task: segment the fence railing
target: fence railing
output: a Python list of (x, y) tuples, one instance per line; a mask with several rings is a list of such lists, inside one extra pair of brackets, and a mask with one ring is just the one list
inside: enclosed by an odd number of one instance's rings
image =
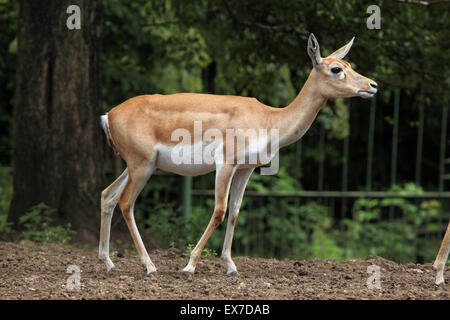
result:
[[(372, 191), (372, 177), (374, 153), (374, 142), (375, 120), (377, 104), (376, 99), (372, 99), (370, 109), (369, 118), (366, 169), (366, 191), (349, 191), (347, 182), (349, 171), (349, 137), (344, 138), (343, 143), (342, 179), (341, 190), (331, 191), (324, 190), (324, 161), (319, 162), (317, 175), (318, 179), (317, 190), (292, 192), (264, 192), (246, 191), (244, 198), (258, 199), (260, 205), (264, 206), (268, 199), (276, 199), (277, 203), (281, 201), (300, 201), (313, 199), (330, 207), (330, 215), (335, 221), (336, 226), (341, 226), (338, 220), (352, 218), (350, 210), (358, 199), (400, 199), (411, 201), (418, 209), (425, 201), (435, 199), (439, 201), (439, 209), (440, 213), (438, 217), (430, 217), (437, 225), (441, 223), (443, 227), (435, 230), (419, 229), (413, 232), (421, 232), (425, 241), (422, 246), (436, 246), (436, 253), (438, 248), (438, 239), (444, 234), (447, 221), (450, 215), (444, 213), (449, 204), (450, 192), (444, 192), (445, 181), (450, 179), (450, 173), (446, 175), (446, 165), (450, 165), (450, 159), (446, 159), (448, 106), (443, 106), (442, 111), (439, 162), (439, 176), (436, 180), (438, 187), (438, 191), (430, 191), (418, 193), (399, 193), (388, 191)], [(397, 177), (398, 146), (400, 95), (400, 90), (396, 89), (394, 93), (394, 102), (392, 118), (392, 142), (390, 180), (392, 186), (396, 184)], [(183, 185), (182, 208), (184, 216), (187, 220), (192, 209), (193, 199), (198, 200), (205, 197), (210, 198), (214, 196), (214, 190), (198, 190), (192, 189), (192, 177), (183, 177)], [(423, 153), (424, 129), (425, 120), (424, 108), (420, 106), (418, 118), (417, 141), (415, 148), (415, 156), (410, 158), (415, 159), (415, 175), (414, 180), (416, 184), (420, 185)], [(243, 245), (237, 238), (237, 244), (234, 248), (235, 253), (242, 254), (265, 253), (264, 240), (252, 245), (250, 241)], [(392, 223), (401, 219), (395, 206), (386, 206), (387, 215), (381, 214), (380, 221)], [(301, 166), (302, 145), (300, 140), (297, 144), (296, 156)], [(260, 227), (253, 227), (249, 232), (265, 232), (267, 228), (254, 221)], [(321, 127), (319, 143), (319, 150), (324, 151), (323, 127)], [(282, 247), (278, 252), (270, 252), (282, 258), (284, 253), (288, 252), (289, 248)], [(420, 247), (416, 247), (417, 251), (414, 255), (417, 261), (424, 260), (420, 256)], [(250, 212), (255, 209), (244, 204), (242, 211)], [(252, 237), (256, 240), (265, 235), (261, 234)]]
[[(237, 226), (233, 246), (233, 254), (283, 258), (287, 257), (304, 258), (318, 257), (325, 259), (378, 255), (400, 262), (429, 262), (435, 257), (449, 218), (441, 208), (449, 206), (450, 192), (399, 193), (389, 192), (330, 191), (272, 192), (247, 191), (245, 196)], [(195, 205), (206, 212), (212, 212), (214, 195), (213, 190), (192, 190)], [(323, 244), (316, 241), (313, 234), (322, 228), (320, 219), (329, 220), (323, 231), (334, 235), (324, 235)], [(354, 210), (358, 201), (366, 201), (361, 211)], [(435, 201), (440, 201), (434, 204), (435, 211), (422, 208)], [(318, 214), (317, 220), (309, 216), (306, 210), (313, 210), (312, 214)], [(310, 202), (320, 204), (320, 208), (315, 206), (310, 209), (302, 210), (311, 206)], [(294, 232), (307, 234), (307, 236), (297, 236)], [(330, 240), (335, 248), (328, 248)], [(326, 208), (326, 212), (320, 212), (321, 208)], [(311, 251), (308, 247), (312, 245), (315, 249)], [(298, 222), (298, 228), (291, 227)], [(336, 250), (345, 251), (338, 254)], [(219, 234), (218, 240), (224, 235)], [(312, 223), (320, 226), (311, 226)], [(209, 219), (208, 213), (205, 219)]]

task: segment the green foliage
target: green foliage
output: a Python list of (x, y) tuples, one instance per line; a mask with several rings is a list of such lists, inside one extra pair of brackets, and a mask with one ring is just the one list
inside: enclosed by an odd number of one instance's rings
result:
[[(236, 225), (234, 237), (234, 243), (238, 242), (240, 246), (246, 247), (257, 246), (261, 240), (264, 244), (265, 249), (261, 252), (254, 250), (247, 252), (251, 255), (280, 256), (285, 255), (300, 258), (318, 257), (323, 258), (338, 258), (342, 256), (342, 249), (336, 245), (337, 231), (331, 231), (332, 224), (326, 207), (312, 202), (297, 208), (285, 204), (277, 211), (275, 207), (276, 203), (268, 200), (269, 204), (256, 210), (248, 211), (249, 206), (245, 204)], [(205, 207), (194, 206), (187, 222), (169, 210), (160, 210), (145, 222), (149, 226), (146, 230), (161, 247), (176, 247), (187, 250), (188, 256), (194, 247), (193, 243), (197, 243), (210, 219), (214, 203), (213, 199), (208, 199)], [(217, 256), (216, 252), (221, 251), (226, 227), (226, 220), (212, 235), (208, 242), (208, 247), (204, 249), (202, 256), (209, 257)], [(289, 215), (282, 216), (274, 214), (283, 210), (289, 211)], [(252, 202), (246, 198), (245, 203)]]
[[(217, 256), (217, 252), (214, 250), (208, 248), (204, 248), (202, 251), (201, 257), (206, 258), (213, 258)], [(195, 245), (194, 244), (188, 244), (186, 248), (185, 255), (188, 258), (195, 247)]]
[(2, 216), (6, 216), (9, 211), (10, 202), (11, 200), (13, 191), (12, 186), (12, 171), (10, 167), (8, 167), (0, 166), (0, 196), (1, 194), (0, 201), (0, 217)]
[[(312, 201), (302, 204), (296, 199), (285, 199), (244, 197), (240, 215), (237, 220), (234, 234), (233, 247), (240, 254), (284, 258), (309, 259), (314, 258), (331, 259), (361, 258), (371, 255), (379, 255), (398, 262), (415, 261), (431, 261), (436, 254), (441, 238), (430, 239), (427, 235), (437, 233), (446, 217), (437, 200), (411, 200), (399, 198), (373, 199), (357, 199), (352, 206), (352, 216), (341, 220), (335, 217), (328, 206)], [(155, 210), (145, 224), (149, 226), (146, 230), (161, 247), (176, 247), (185, 251), (189, 254), (201, 236), (208, 223), (213, 211), (214, 201), (211, 197), (196, 202), (186, 222), (179, 211), (163, 205), (161, 210)], [(213, 256), (222, 249), (226, 224), (226, 220), (213, 233), (202, 255)], [(412, 182), (399, 186), (395, 186), (391, 189), (400, 194), (404, 192), (421, 194), (422, 190)], [(252, 184), (252, 188), (264, 192), (269, 192), (258, 178)]]
[(287, 168), (283, 166), (279, 170), (276, 178), (270, 175), (262, 175), (254, 173), (248, 183), (247, 190), (251, 190), (263, 192), (271, 191), (284, 192), (292, 192), (298, 190), (298, 184), (294, 177), (287, 172)]
[[(333, 139), (343, 139), (349, 135), (349, 116), (348, 105), (346, 105), (343, 99), (336, 99), (335, 101), (329, 102), (329, 105), (325, 106), (322, 111), (317, 120), (322, 123), (324, 127), (328, 132), (328, 138)], [(332, 107), (335, 111), (335, 114), (331, 109)]]
[[(386, 198), (384, 199), (358, 199), (353, 206), (353, 215), (351, 219), (345, 219), (343, 223), (347, 226), (346, 237), (346, 244), (347, 255), (358, 257), (363, 257), (369, 255), (380, 255), (386, 258), (401, 261), (414, 261), (419, 251), (423, 260), (430, 261), (436, 254), (435, 250), (430, 250), (430, 240), (424, 236), (438, 231), (446, 217), (437, 200), (426, 200), (415, 202), (402, 198)], [(414, 192), (420, 194), (421, 189), (412, 183), (408, 183), (403, 186), (394, 186), (393, 190), (400, 192)], [(439, 245), (440, 239), (435, 239), (435, 245)]]
[(56, 212), (56, 210), (49, 208), (45, 203), (39, 203), (31, 208), (26, 214), (20, 217), (19, 222), (25, 229), (21, 235), (23, 239), (45, 244), (50, 243), (58, 243), (62, 245), (67, 244), (75, 233), (76, 232), (62, 226), (52, 226), (53, 218)]
[(0, 215), (0, 239), (6, 239), (10, 237), (13, 233), (12, 227), (12, 223), (7, 221), (7, 215)]
[(180, 237), (181, 234), (184, 234), (183, 229), (184, 229), (183, 218), (174, 210), (173, 205), (163, 205), (153, 207), (148, 217), (142, 221), (147, 225), (146, 231), (158, 245), (164, 248), (173, 247), (181, 248), (186, 244), (184, 237)]
[(7, 217), (9, 210), (10, 203), (12, 196), (12, 173), (10, 167), (6, 167), (0, 166), (0, 193), (1, 197), (0, 198), (0, 237), (5, 238), (9, 237), (12, 233), (12, 228), (11, 230), (12, 223), (7, 222)]

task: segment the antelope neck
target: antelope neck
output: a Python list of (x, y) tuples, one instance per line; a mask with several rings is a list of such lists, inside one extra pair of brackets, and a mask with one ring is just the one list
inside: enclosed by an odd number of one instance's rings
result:
[(279, 116), (274, 124), (274, 127), (279, 129), (280, 147), (285, 146), (297, 141), (304, 135), (311, 125), (320, 110), (328, 99), (319, 92), (315, 79), (315, 71), (313, 70), (299, 93), (293, 101), (287, 106), (281, 109), (280, 108)]

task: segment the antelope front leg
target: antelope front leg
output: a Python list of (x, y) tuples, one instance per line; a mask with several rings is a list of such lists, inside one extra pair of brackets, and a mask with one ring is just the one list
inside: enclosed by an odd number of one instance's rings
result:
[(226, 233), (222, 253), (222, 257), (227, 264), (227, 275), (234, 275), (238, 274), (237, 269), (231, 257), (231, 250), (232, 242), (236, 220), (237, 220), (245, 189), (248, 181), (254, 169), (253, 167), (248, 169), (242, 169), (237, 171), (233, 180), (230, 197), (229, 204), (229, 209)]
[(437, 269), (436, 278), (436, 284), (439, 285), (444, 283), (444, 277), (443, 272), (444, 274), (445, 265), (449, 255), (450, 247), (450, 221), (449, 223), (446, 232), (439, 251), (433, 266), (436, 271)]
[(206, 229), (196, 246), (191, 253), (188, 265), (182, 270), (186, 273), (192, 274), (195, 270), (196, 265), (206, 243), (215, 228), (222, 223), (226, 211), (227, 201), (231, 181), (235, 172), (237, 167), (233, 165), (223, 165), (220, 169), (216, 169), (215, 198), (215, 206), (213, 214)]

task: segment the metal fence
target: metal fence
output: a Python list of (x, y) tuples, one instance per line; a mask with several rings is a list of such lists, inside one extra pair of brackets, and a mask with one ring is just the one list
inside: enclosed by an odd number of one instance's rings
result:
[[(434, 200), (438, 202), (439, 214), (423, 218), (420, 224), (411, 223), (413, 232), (416, 236), (413, 241), (417, 242), (409, 250), (414, 252), (402, 256), (402, 249), (409, 240), (408, 235), (403, 236), (401, 232), (395, 236), (392, 229), (392, 241), (396, 241), (399, 248), (396, 255), (388, 255), (392, 259), (401, 261), (405, 258), (410, 261), (429, 261), (432, 254), (438, 250), (439, 243), (444, 233), (449, 216), (446, 212), (449, 203), (450, 193), (444, 190), (446, 180), (450, 180), (450, 174), (446, 174), (446, 165), (450, 165), (450, 158), (446, 159), (448, 105), (442, 106), (439, 164), (439, 175), (436, 179), (438, 190), (418, 193), (401, 193), (386, 191), (374, 191), (372, 188), (373, 176), (375, 118), (377, 105), (376, 99), (372, 99), (370, 106), (366, 165), (365, 190), (348, 191), (350, 137), (343, 138), (342, 158), (341, 189), (332, 191), (324, 190), (324, 181), (325, 173), (323, 160), (319, 162), (317, 174), (318, 179), (317, 190), (292, 192), (270, 192), (264, 193), (246, 190), (239, 220), (244, 214), (249, 216), (239, 228), (244, 228), (248, 235), (245, 242), (236, 234), (233, 249), (235, 254), (283, 257), (299, 255), (293, 244), (280, 238), (280, 244), (275, 245), (265, 240), (267, 238), (274, 240), (270, 236), (273, 231), (270, 225), (272, 217), (262, 217), (257, 212), (271, 203), (275, 211), (273, 214), (283, 219), (290, 219), (287, 205), (296, 208), (306, 204), (310, 201), (314, 201), (328, 208), (328, 214), (331, 219), (330, 231), (344, 233), (349, 227), (342, 222), (346, 219), (354, 219), (352, 209), (359, 199), (378, 200), (380, 205), (385, 199), (400, 199), (417, 208), (417, 214), (427, 214), (422, 207)], [(194, 204), (205, 206), (205, 199), (213, 199), (215, 190), (196, 190), (192, 188), (192, 177), (183, 177), (182, 198), (182, 211), (187, 220)], [(392, 139), (390, 183), (386, 190), (397, 183), (398, 147), (400, 91), (395, 89), (392, 119)], [(424, 108), (420, 106), (418, 116), (417, 139), (415, 154), (411, 154), (411, 159), (415, 159), (415, 183), (420, 185), (423, 151), (425, 113)], [(395, 202), (385, 206), (374, 224), (378, 229), (384, 221), (391, 225), (398, 222), (407, 223), (405, 214)], [(296, 147), (296, 156), (301, 166), (302, 145), (300, 140)], [(325, 141), (322, 128), (319, 140), (319, 149), (323, 153)], [(386, 254), (386, 251), (377, 251), (375, 242), (373, 254)], [(424, 256), (421, 252), (425, 248), (431, 253)], [(287, 230), (276, 231), (287, 237)], [(339, 245), (346, 246), (345, 240)], [(290, 229), (288, 225), (282, 228)], [(390, 237), (389, 229), (386, 235)], [(348, 255), (355, 255), (354, 251)], [(428, 228), (431, 223), (434, 227)]]

